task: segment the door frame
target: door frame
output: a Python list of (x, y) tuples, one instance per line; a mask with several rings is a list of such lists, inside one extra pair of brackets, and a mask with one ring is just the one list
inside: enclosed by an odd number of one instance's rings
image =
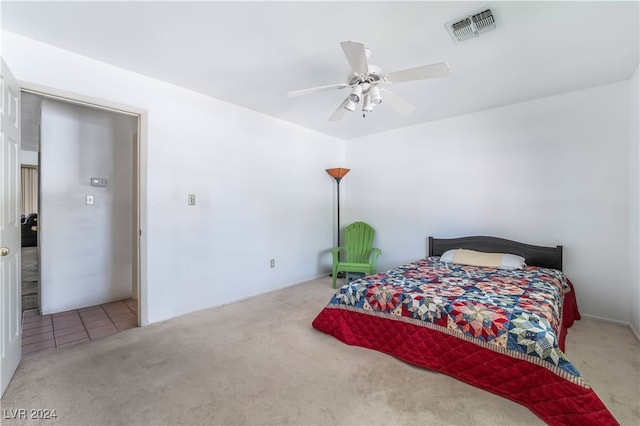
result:
[(146, 202), (147, 186), (147, 145), (148, 111), (133, 106), (61, 90), (24, 81), (18, 80), (21, 91), (51, 99), (128, 115), (137, 117), (137, 138), (133, 152), (133, 159), (134, 200), (133, 207), (134, 218), (132, 238), (132, 279), (133, 285), (137, 290), (138, 316), (138, 326), (144, 326), (149, 324), (148, 315), (147, 266), (147, 240), (145, 231), (147, 227), (147, 206)]

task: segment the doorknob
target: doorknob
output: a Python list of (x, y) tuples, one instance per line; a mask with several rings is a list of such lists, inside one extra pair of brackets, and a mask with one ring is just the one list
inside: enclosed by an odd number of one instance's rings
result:
[(5, 247), (1, 247), (3, 248), (0, 248), (0, 255), (3, 256), (7, 256), (10, 252), (9, 248)]

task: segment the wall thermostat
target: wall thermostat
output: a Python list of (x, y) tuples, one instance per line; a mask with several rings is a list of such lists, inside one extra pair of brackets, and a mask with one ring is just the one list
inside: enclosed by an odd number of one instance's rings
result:
[(91, 185), (92, 186), (101, 187), (105, 187), (107, 184), (107, 180), (104, 178), (96, 177), (92, 177), (90, 181)]

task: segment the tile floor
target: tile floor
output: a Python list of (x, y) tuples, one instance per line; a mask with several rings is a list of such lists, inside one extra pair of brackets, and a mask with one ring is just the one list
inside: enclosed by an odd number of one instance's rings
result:
[(55, 349), (62, 346), (95, 339), (129, 329), (137, 326), (137, 300), (129, 299), (50, 315), (39, 315), (38, 310), (24, 311), (23, 318), (22, 355), (29, 356), (41, 352)]

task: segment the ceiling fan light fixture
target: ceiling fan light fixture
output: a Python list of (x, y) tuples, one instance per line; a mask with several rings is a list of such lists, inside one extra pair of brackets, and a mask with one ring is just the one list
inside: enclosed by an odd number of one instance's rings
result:
[(380, 91), (377, 85), (372, 85), (371, 89), (370, 89), (368, 94), (369, 96), (370, 102), (375, 105), (378, 105), (382, 103), (382, 98), (381, 96)]
[(374, 106), (371, 102), (370, 94), (368, 93), (367, 92), (364, 96), (363, 104), (362, 109), (363, 112), (372, 112), (373, 110), (373, 106)]
[(352, 102), (357, 103), (360, 101), (362, 92), (363, 90), (362, 86), (359, 84), (355, 86), (354, 86), (350, 95), (349, 94), (349, 98)]
[(352, 112), (355, 110), (355, 107), (357, 103), (351, 100), (351, 98), (349, 97), (346, 102), (344, 106), (344, 110), (345, 109)]

